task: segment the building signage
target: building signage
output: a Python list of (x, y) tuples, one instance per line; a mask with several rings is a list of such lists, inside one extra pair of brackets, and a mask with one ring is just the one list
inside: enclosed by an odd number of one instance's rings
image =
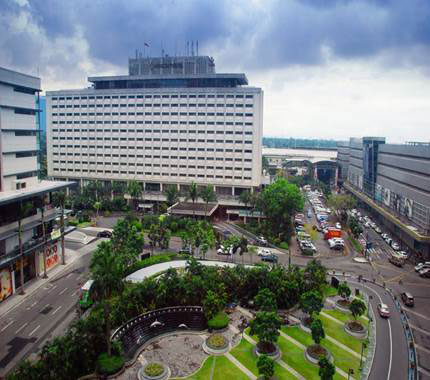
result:
[(12, 278), (10, 270), (6, 268), (2, 269), (0, 269), (0, 302), (2, 301), (11, 295), (13, 290), (12, 287)]
[(46, 258), (46, 269), (48, 270), (57, 265), (59, 261), (58, 250), (58, 242), (57, 242), (53, 245), (45, 248)]
[(412, 219), (413, 209), (413, 200), (411, 199), (405, 198), (404, 202), (404, 206), (405, 214), (409, 219)]
[(390, 205), (391, 196), (390, 189), (384, 188), (383, 191), (383, 203), (387, 206), (389, 207)]
[(60, 229), (56, 229), (52, 231), (51, 234), (51, 239), (56, 239), (61, 237), (61, 233)]

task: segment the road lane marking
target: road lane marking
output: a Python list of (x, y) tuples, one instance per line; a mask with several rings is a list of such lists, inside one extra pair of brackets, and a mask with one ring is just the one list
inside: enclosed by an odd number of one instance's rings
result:
[(77, 294), (79, 290), (74, 291), (71, 295), (72, 297), (76, 295)]
[(68, 278), (72, 275), (72, 272), (71, 272), (65, 277)]
[(50, 290), (54, 290), (57, 286), (58, 285), (54, 285)]
[(52, 314), (53, 315), (63, 307), (61, 306), (60, 305), (57, 309), (56, 308)]
[(17, 334), (24, 328), (28, 325), (28, 322), (25, 323), (17, 330), (15, 334)]
[(5, 326), (0, 330), (0, 332), (2, 332), (7, 329), (10, 325), (14, 323), (14, 320), (11, 321)]
[(61, 295), (67, 290), (69, 289), (67, 288), (64, 289), (58, 294)]
[(422, 350), (423, 351), (427, 353), (428, 354), (430, 354), (430, 349), (429, 349), (417, 344), (415, 344), (416, 349)]
[(407, 314), (410, 313), (413, 315), (417, 316), (419, 317), (430, 321), (430, 318), (429, 317), (412, 310), (402, 307), (402, 308)]
[(410, 328), (414, 329), (421, 333), (428, 335), (430, 335), (430, 332), (419, 327), (413, 324), (409, 323)]
[(430, 377), (430, 372), (427, 370), (423, 368), (418, 366), (417, 368), (419, 372), (423, 373), (424, 374), (429, 377)]
[(29, 336), (32, 336), (40, 327), (40, 325), (38, 325), (34, 330), (30, 332)]

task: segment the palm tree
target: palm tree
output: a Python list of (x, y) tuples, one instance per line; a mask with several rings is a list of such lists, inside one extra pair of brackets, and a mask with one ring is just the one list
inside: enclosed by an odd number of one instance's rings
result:
[(122, 289), (123, 283), (123, 276), (124, 272), (120, 257), (121, 256), (114, 253), (111, 242), (101, 242), (93, 256), (90, 265), (91, 277), (94, 281), (95, 292), (97, 299), (103, 303), (105, 330), (105, 334), (108, 356), (111, 356), (112, 351), (110, 338), (111, 334), (110, 305), (110, 299), (114, 293), (118, 292)]
[(213, 186), (211, 185), (210, 185), (203, 188), (200, 193), (200, 196), (206, 204), (205, 207), (205, 219), (207, 216), (207, 207), (210, 201), (211, 202), (215, 202), (217, 199), (217, 197)]
[(112, 187), (113, 196), (119, 195), (124, 196), (125, 191), (126, 191), (124, 183), (119, 181), (114, 181)]
[(133, 205), (134, 209), (136, 209), (138, 200), (142, 197), (143, 193), (143, 189), (139, 182), (135, 180), (131, 180), (128, 184), (127, 188), (127, 192), (131, 197), (133, 200)]
[(44, 218), (45, 206), (45, 197), (46, 196), (42, 195), (40, 197), (36, 198), (37, 206), (37, 207), (41, 209), (41, 218), (42, 226), (43, 246), (43, 269), (44, 271), (43, 278), (47, 278), (46, 257), (46, 237), (45, 222)]
[(53, 194), (53, 202), (55, 206), (60, 208), (61, 215), (60, 216), (60, 226), (61, 238), (62, 258), (62, 265), (66, 265), (65, 256), (65, 250), (64, 229), (64, 211), (66, 199), (66, 194), (64, 191), (60, 191)]
[(179, 190), (178, 190), (176, 185), (168, 185), (165, 189), (164, 191), (169, 207), (178, 202), (179, 200)]
[[(247, 208), (250, 203), (251, 199), (251, 195), (250, 191), (246, 190), (243, 190), (239, 196), (239, 202), (245, 205), (246, 210)], [(245, 215), (244, 220), (245, 225), (247, 223), (247, 219)]]
[(100, 201), (96, 201), (93, 205), (93, 206), (96, 211), (96, 226), (98, 221), (99, 215), (99, 211), (101, 207), (101, 203)]
[(198, 198), (198, 189), (197, 184), (193, 181), (190, 185), (187, 192), (186, 197), (187, 200), (191, 200), (193, 204), (193, 218), (195, 218), (195, 212), (194, 205)]
[(18, 234), (20, 254), (20, 283), (21, 281), (20, 293), (21, 295), (25, 294), (24, 291), (24, 254), (22, 240), (22, 220), (25, 219), (33, 208), (33, 205), (29, 202), (24, 203), (20, 202), (18, 209)]

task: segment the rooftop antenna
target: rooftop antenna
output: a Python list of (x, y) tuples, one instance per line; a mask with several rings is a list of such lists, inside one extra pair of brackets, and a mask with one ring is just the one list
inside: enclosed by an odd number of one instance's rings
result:
[(135, 52), (136, 58), (137, 60), (138, 57), (138, 52), (137, 48)]
[(186, 47), (186, 51), (188, 57), (189, 55), (189, 41), (187, 41)]
[(196, 42), (196, 55), (199, 56), (198, 47), (198, 39)]
[(194, 56), (194, 41), (192, 41), (191, 44), (191, 55)]

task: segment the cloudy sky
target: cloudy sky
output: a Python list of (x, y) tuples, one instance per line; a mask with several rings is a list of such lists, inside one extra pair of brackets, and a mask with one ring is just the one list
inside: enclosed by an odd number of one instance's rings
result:
[(144, 42), (149, 44), (145, 54), (160, 55), (162, 46), (169, 55), (184, 53), (186, 41), (199, 40), (199, 53), (214, 56), (218, 72), (245, 72), (251, 85), (262, 87), (265, 93), (264, 116), (264, 136), (346, 139), (350, 136), (374, 135), (385, 136), (391, 142), (416, 141), (430, 141), (430, 0), (175, 0), (0, 0), (0, 66), (41, 76), (44, 90), (87, 87), (87, 75), (126, 74), (128, 56), (133, 56), (136, 48), (143, 50)]

